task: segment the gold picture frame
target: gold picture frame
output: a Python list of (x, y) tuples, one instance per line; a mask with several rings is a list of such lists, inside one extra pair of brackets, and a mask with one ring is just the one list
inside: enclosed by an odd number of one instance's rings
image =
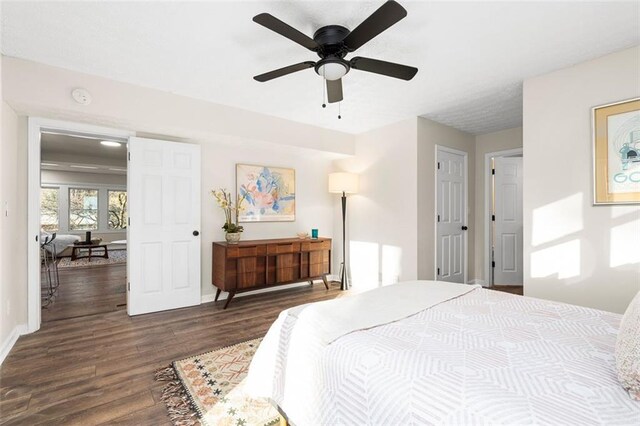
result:
[(594, 205), (623, 204), (631, 204), (640, 203), (640, 97), (619, 102), (600, 106), (592, 108), (593, 126), (593, 149)]

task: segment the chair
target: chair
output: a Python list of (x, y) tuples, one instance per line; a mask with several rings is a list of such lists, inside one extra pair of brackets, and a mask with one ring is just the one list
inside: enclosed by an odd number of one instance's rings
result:
[(46, 307), (51, 304), (57, 292), (60, 283), (57, 262), (57, 251), (55, 246), (53, 243), (56, 237), (56, 232), (51, 235), (46, 235), (40, 246), (41, 250), (42, 267), (43, 267), (46, 274), (47, 285), (48, 289), (46, 294), (43, 299), (43, 307)]

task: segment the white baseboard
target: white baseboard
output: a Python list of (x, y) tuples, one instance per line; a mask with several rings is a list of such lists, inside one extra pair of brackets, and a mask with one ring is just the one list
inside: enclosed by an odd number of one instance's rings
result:
[(482, 286), (483, 287), (489, 287), (488, 282), (487, 284), (484, 280), (478, 279), (474, 279), (470, 281), (469, 280), (468, 284), (477, 284)]
[(14, 327), (12, 331), (2, 344), (0, 348), (0, 365), (4, 362), (5, 358), (6, 358), (20, 336), (27, 333), (28, 329), (27, 324), (21, 324)]
[[(282, 285), (251, 291), (239, 293), (235, 294), (235, 298), (252, 295), (288, 289), (300, 287), (309, 286), (308, 281), (297, 283)], [(211, 294), (206, 294), (201, 296), (201, 303), (206, 303), (213, 302), (215, 298), (215, 293)], [(222, 292), (219, 296), (218, 301), (222, 300), (226, 300), (228, 296), (228, 292)], [(339, 278), (333, 275), (328, 275), (327, 277), (328, 281), (339, 281)], [(314, 285), (318, 285), (322, 281), (318, 280), (314, 280)]]

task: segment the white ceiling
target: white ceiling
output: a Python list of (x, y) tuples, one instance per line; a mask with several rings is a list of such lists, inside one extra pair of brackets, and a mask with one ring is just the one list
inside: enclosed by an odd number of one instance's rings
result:
[(100, 144), (101, 138), (85, 137), (63, 134), (41, 133), (41, 169), (48, 170), (116, 174), (126, 174), (127, 162), (127, 150), (126, 143), (122, 141), (120, 147), (108, 147)]
[(640, 44), (640, 2), (433, 2), (400, 0), (409, 16), (358, 50), (355, 54), (419, 67), (418, 75), (409, 82), (353, 70), (344, 79), (343, 119), (338, 121), (336, 104), (322, 110), (322, 79), (310, 69), (262, 84), (254, 81), (251, 76), (298, 62), (317, 59), (314, 53), (252, 22), (251, 18), (262, 11), (270, 13), (310, 36), (322, 25), (338, 24), (352, 29), (383, 3), (354, 1), (152, 2), (2, 2), (2, 50), (4, 54), (228, 105), (352, 133), (358, 133), (412, 116), (424, 116), (474, 134), (480, 134), (522, 125), (522, 81), (527, 78)]

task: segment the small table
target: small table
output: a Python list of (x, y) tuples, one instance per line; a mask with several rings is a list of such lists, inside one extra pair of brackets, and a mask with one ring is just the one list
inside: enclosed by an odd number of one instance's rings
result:
[[(84, 258), (88, 258), (90, 263), (92, 257), (101, 257), (107, 259), (109, 258), (107, 245), (102, 243), (98, 244), (74, 244), (72, 248), (71, 261), (74, 261), (78, 259)], [(80, 256), (78, 254), (79, 250), (89, 249), (88, 255), (84, 255)], [(102, 249), (104, 250), (103, 254), (98, 255), (94, 255), (93, 252), (94, 249)]]

